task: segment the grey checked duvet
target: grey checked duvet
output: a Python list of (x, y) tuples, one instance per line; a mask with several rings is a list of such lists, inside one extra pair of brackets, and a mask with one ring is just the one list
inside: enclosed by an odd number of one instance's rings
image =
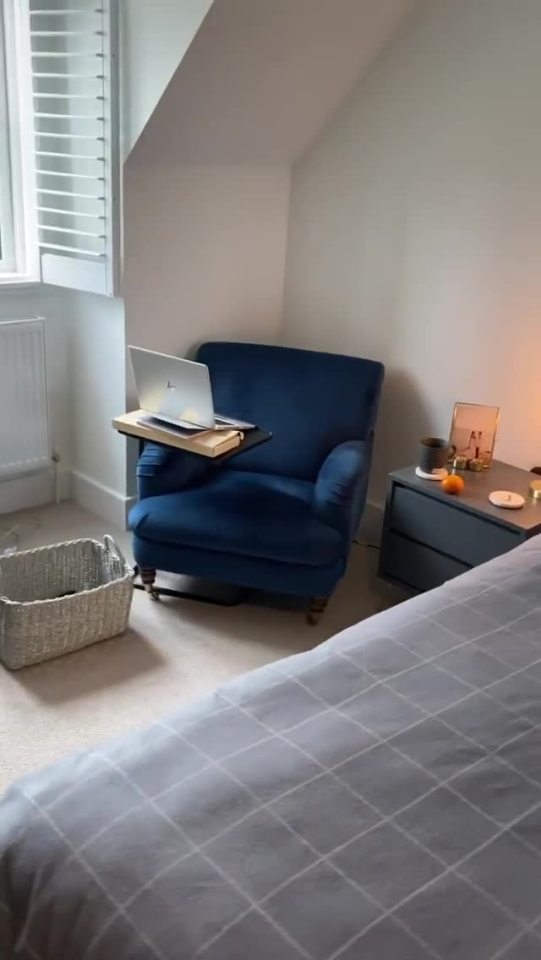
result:
[(6, 960), (339, 960), (538, 960), (541, 956), (541, 539), (537, 539), (457, 580), (350, 629), (310, 653), (284, 660), (226, 685), (204, 701), (140, 733), (63, 762), (12, 787), (0, 807), (0, 958)]

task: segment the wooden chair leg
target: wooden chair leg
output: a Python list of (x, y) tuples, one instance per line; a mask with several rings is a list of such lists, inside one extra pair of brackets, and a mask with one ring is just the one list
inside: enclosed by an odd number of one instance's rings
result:
[(152, 568), (140, 568), (139, 571), (142, 584), (152, 600), (159, 600), (159, 592), (154, 586), (156, 575), (156, 570)]
[(309, 609), (307, 615), (307, 622), (311, 625), (315, 625), (318, 623), (321, 616), (324, 612), (327, 606), (329, 599), (328, 597), (315, 597), (311, 599)]

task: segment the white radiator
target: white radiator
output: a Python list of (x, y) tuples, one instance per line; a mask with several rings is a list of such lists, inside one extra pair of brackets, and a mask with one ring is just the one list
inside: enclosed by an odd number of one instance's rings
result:
[(32, 473), (51, 465), (49, 442), (45, 358), (44, 324), (42, 320), (23, 320), (0, 322), (0, 479)]

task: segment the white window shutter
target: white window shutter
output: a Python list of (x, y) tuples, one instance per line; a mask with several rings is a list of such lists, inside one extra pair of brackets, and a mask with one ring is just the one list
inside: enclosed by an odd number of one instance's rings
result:
[(119, 241), (118, 64), (117, 0), (30, 0), (30, 13), (37, 205), (42, 278), (44, 282), (111, 296), (118, 292)]

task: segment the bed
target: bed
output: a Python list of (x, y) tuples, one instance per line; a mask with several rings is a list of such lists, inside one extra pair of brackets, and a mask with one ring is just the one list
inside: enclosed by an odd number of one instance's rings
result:
[(139, 732), (64, 761), (13, 786), (0, 804), (0, 955), (3, 960), (269, 960), (537, 960), (541, 955), (541, 537), (439, 588), (348, 629), (311, 652), (281, 661), (229, 683), (202, 701)]

